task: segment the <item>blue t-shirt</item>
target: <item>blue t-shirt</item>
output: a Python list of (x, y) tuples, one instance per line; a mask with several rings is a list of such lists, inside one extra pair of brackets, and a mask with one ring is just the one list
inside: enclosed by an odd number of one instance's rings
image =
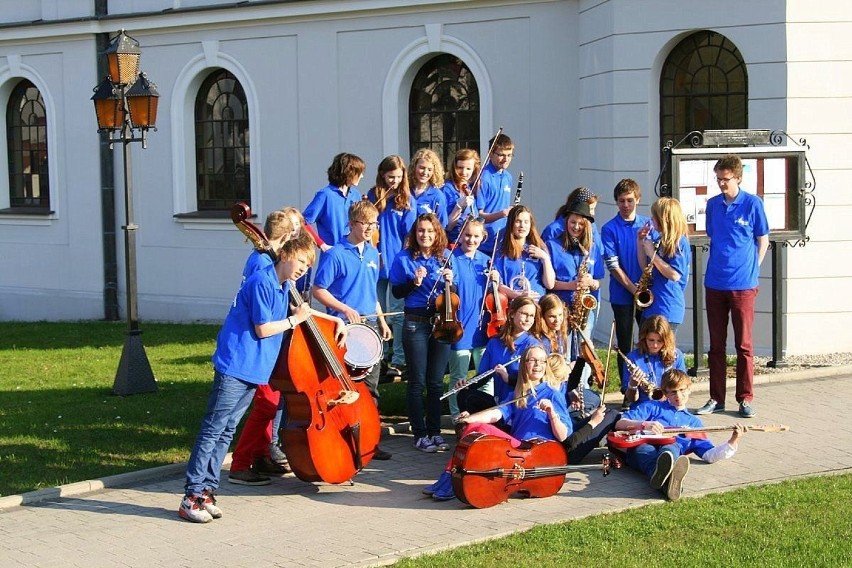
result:
[(330, 184), (318, 191), (312, 200), (304, 210), (303, 215), (307, 224), (315, 224), (318, 235), (327, 245), (332, 246), (348, 234), (349, 230), (348, 216), (351, 205), (362, 199), (361, 193), (354, 187), (349, 187), (346, 196), (343, 195), (341, 188)]
[[(528, 441), (536, 438), (557, 441), (554, 436), (547, 413), (537, 407), (540, 400), (548, 400), (552, 402), (553, 410), (566, 426), (568, 435), (572, 434), (573, 428), (565, 396), (559, 388), (555, 389), (546, 383), (542, 382), (535, 387), (532, 395), (526, 398), (527, 408), (518, 408), (515, 403), (504, 406), (499, 409), (505, 421), (510, 427), (511, 435), (519, 440)], [(513, 393), (510, 398), (515, 398)]]
[(547, 294), (543, 284), (543, 260), (530, 257), (528, 253), (522, 252), (518, 259), (513, 259), (503, 255), (498, 248), (496, 260), (495, 258), (494, 267), (500, 275), (501, 283), (511, 288), (511, 283), (514, 278), (522, 274), (526, 277), (530, 284), (530, 289), (540, 295)]
[(530, 346), (542, 346), (542, 342), (531, 334), (525, 332), (514, 341), (515, 349), (511, 350), (503, 343), (499, 337), (494, 337), (488, 340), (480, 362), (478, 372), (481, 373), (491, 370), (499, 364), (503, 364), (507, 370), (509, 378), (508, 384), (497, 376), (494, 381), (495, 386), (494, 395), (496, 400), (501, 401), (506, 399), (514, 390), (519, 370), (519, 360), (507, 365), (507, 361), (521, 354)]
[[(406, 311), (421, 313), (434, 311), (435, 298), (443, 292), (445, 281), (441, 273), (444, 267), (444, 259), (450, 255), (450, 251), (445, 251), (442, 257), (425, 257), (419, 254), (416, 259), (412, 257), (412, 250), (405, 249), (396, 256), (390, 270), (389, 279), (392, 285), (397, 286), (403, 285), (413, 280), (416, 269), (423, 265), (428, 273), (421, 283), (405, 296), (404, 305)], [(446, 267), (452, 268), (452, 258)], [(429, 296), (434, 286), (434, 293)]]
[(446, 200), (443, 190), (434, 186), (430, 186), (419, 195), (413, 196), (416, 206), (416, 217), (426, 213), (434, 213), (438, 218), (442, 226), (446, 227), (448, 216)]
[[(361, 251), (345, 237), (321, 256), (314, 281), (314, 286), (328, 291), (336, 299), (354, 309), (361, 315), (376, 314), (377, 298), (377, 285), (379, 273), (379, 252), (370, 242), (364, 243)], [(344, 314), (327, 307), (327, 313), (345, 319)]]
[(247, 258), (242, 274), (243, 282), (253, 273), (261, 269), (266, 268), (274, 264), (273, 259), (268, 254), (255, 250)]
[[(511, 173), (506, 170), (499, 171), (490, 160), (483, 169), (477, 194), (478, 203), (481, 203), (480, 212), (493, 213), (508, 208), (512, 201), (512, 194), (513, 178)], [(486, 224), (486, 237), (480, 247), (484, 251), (492, 251), (495, 235), (498, 231), (502, 232), (506, 228), (507, 219), (505, 217)]]
[(646, 319), (653, 315), (663, 315), (670, 323), (679, 324), (683, 322), (685, 311), (685, 298), (684, 293), (687, 286), (690, 272), (691, 256), (691, 251), (688, 238), (682, 235), (678, 246), (680, 250), (670, 257), (658, 250), (658, 256), (667, 263), (680, 275), (680, 279), (675, 282), (662, 275), (656, 267), (652, 268), (651, 277), (652, 281), (650, 289), (654, 296), (654, 302), (648, 307), (643, 310), (642, 317)]
[[(641, 353), (638, 348), (633, 350), (626, 357), (638, 366), (647, 376), (649, 382), (653, 383), (656, 387), (660, 387), (663, 373), (672, 368), (687, 372), (684, 356), (681, 350), (676, 347), (675, 360), (671, 366), (666, 366), (661, 359), (659, 354), (653, 355)], [(622, 392), (626, 392), (631, 377), (625, 362), (621, 361), (623, 376), (621, 387)], [(638, 397), (637, 402), (642, 402), (650, 399), (645, 391), (641, 387), (638, 391)]]
[[(570, 251), (563, 248), (561, 239), (548, 241), (547, 244), (557, 281), (570, 282), (576, 279), (578, 270), (584, 258), (579, 248), (574, 246)], [(593, 241), (587, 265), (588, 272), (594, 279), (599, 280), (605, 276), (605, 269), (601, 253), (600, 241)], [(554, 292), (570, 307), (574, 297), (574, 290), (555, 290)], [(599, 300), (600, 294), (599, 290), (590, 291), (594, 298)]]
[[(378, 247), (380, 255), (380, 279), (388, 279), (391, 264), (398, 253), (403, 249), (406, 236), (416, 221), (416, 205), (412, 197), (409, 202), (409, 209), (397, 209), (392, 198), (388, 198), (385, 209), (379, 213), (378, 220), (379, 238)], [(371, 189), (368, 195), (369, 200), (375, 204), (377, 200), (374, 190)]]
[(283, 320), (288, 316), (289, 306), (288, 298), (290, 281), (281, 286), (274, 265), (257, 271), (248, 278), (238, 291), (217, 338), (217, 346), (212, 359), (214, 367), (218, 372), (229, 375), (253, 384), (264, 385), (268, 383), (282, 345), (284, 334), (277, 334), (264, 338), (259, 338), (254, 331), (256, 325)]
[[(701, 420), (694, 416), (686, 409), (678, 410), (667, 401), (655, 401), (651, 400), (639, 404), (622, 415), (623, 419), (638, 421), (658, 421), (666, 427), (677, 427), (700, 428), (704, 426)], [(695, 453), (698, 457), (702, 457), (706, 451), (715, 446), (701, 434), (694, 434), (701, 437), (692, 437), (688, 438), (682, 435), (676, 436), (676, 441), (680, 448), (682, 454)]]
[(731, 203), (727, 204), (722, 194), (710, 198), (707, 202), (706, 214), (707, 220), (707, 234), (710, 239), (710, 248), (704, 282), (705, 287), (718, 290), (748, 290), (758, 287), (759, 272), (757, 239), (770, 233), (762, 199), (741, 189)]
[(486, 321), (481, 321), (481, 308), (487, 280), (485, 272), (488, 268), (490, 260), (487, 255), (477, 250), (471, 258), (465, 255), (460, 246), (453, 250), (453, 267), (454, 281), (459, 300), (458, 318), (464, 330), (461, 340), (451, 346), (452, 350), (467, 350), (475, 348), (484, 347), (487, 341), (486, 330)]
[[(482, 203), (481, 194), (477, 194), (474, 199), (474, 204), (461, 212), (457, 223), (450, 232), (448, 230), (448, 240), (451, 244), (456, 242), (459, 237), (460, 232), (465, 219), (469, 216), (477, 219)], [(447, 223), (449, 223), (449, 216), (458, 203), (462, 196), (452, 181), (447, 181), (442, 190), (445, 197), (447, 216)]]
[[(638, 262), (636, 240), (638, 232), (645, 224), (650, 222), (650, 218), (637, 214), (632, 222), (624, 219), (617, 214), (601, 228), (600, 241), (602, 245), (602, 255), (607, 268), (611, 270), (611, 264), (616, 263), (632, 282), (636, 283), (641, 278), (642, 270)], [(634, 301), (633, 294), (612, 276), (609, 281), (609, 287), (610, 303), (617, 305), (632, 305)]]

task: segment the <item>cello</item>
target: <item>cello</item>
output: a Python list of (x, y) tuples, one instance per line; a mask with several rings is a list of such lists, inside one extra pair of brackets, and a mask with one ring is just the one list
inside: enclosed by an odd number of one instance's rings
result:
[(463, 502), (477, 508), (487, 508), (505, 501), (513, 494), (520, 493), (528, 497), (549, 497), (556, 494), (564, 483), (564, 477), (567, 472), (588, 469), (602, 469), (604, 477), (609, 474), (610, 461), (608, 455), (604, 455), (601, 465), (567, 465), (568, 458), (563, 445), (557, 441), (537, 439), (522, 443), (514, 448), (511, 440), (478, 432), (473, 432), (465, 436), (456, 447), (451, 464), (452, 485), (456, 496)]
[[(298, 478), (304, 481), (324, 481), (330, 483), (341, 483), (349, 480), (371, 460), (377, 447), (381, 431), (379, 414), (366, 384), (351, 381), (343, 360), (346, 347), (338, 347), (335, 341), (335, 325), (333, 321), (312, 316), (293, 329), (284, 340), (270, 379), (270, 385), (281, 392), (287, 407), (287, 422), (282, 434), (291, 468)], [(267, 251), (269, 243), (262, 231), (246, 220), (251, 211), (245, 203), (239, 203), (232, 208), (232, 219), (239, 229), (255, 243), (256, 249)], [(304, 300), (292, 284), (289, 288), (292, 305), (299, 307)]]

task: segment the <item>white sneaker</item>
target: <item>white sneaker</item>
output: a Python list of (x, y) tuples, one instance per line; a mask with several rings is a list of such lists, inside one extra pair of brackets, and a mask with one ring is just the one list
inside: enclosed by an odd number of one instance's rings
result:
[(220, 519), (223, 515), (222, 510), (217, 506), (217, 502), (214, 493), (208, 490), (204, 490), (202, 494), (203, 502), (203, 508), (210, 514), (213, 519)]
[(425, 436), (417, 439), (414, 444), (414, 447), (419, 450), (428, 453), (434, 453), (438, 451), (438, 447), (433, 444), (432, 440), (429, 436)]
[(213, 516), (204, 508), (204, 497), (196, 495), (185, 496), (181, 502), (178, 513), (180, 517), (191, 522), (200, 523), (207, 523), (213, 521)]
[(436, 447), (438, 451), (448, 451), (450, 448), (449, 444), (447, 443), (441, 435), (436, 435), (431, 437), (432, 444)]

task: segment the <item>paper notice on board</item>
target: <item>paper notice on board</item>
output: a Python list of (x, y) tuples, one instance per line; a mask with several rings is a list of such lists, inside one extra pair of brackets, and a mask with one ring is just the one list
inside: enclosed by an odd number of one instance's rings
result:
[(695, 198), (696, 221), (695, 226), (696, 231), (702, 232), (706, 231), (706, 223), (707, 215), (706, 217), (708, 195), (697, 194)]
[(687, 224), (695, 224), (697, 216), (696, 203), (696, 188), (692, 187), (681, 187), (679, 192), (680, 198), (680, 203), (686, 219)]
[(708, 182), (706, 171), (706, 160), (683, 160), (679, 162), (679, 175), (680, 173), (679, 184), (681, 187), (686, 186), (690, 187), (697, 186), (706, 186)]
[(743, 168), (743, 175), (740, 184), (740, 189), (752, 194), (757, 195), (757, 159), (746, 159), (742, 160)]
[(765, 211), (770, 231), (775, 230), (782, 230), (786, 229), (786, 194), (772, 193), (770, 194), (764, 194), (763, 198)]
[(763, 173), (764, 181), (763, 186), (764, 190), (764, 194), (785, 194), (787, 189), (786, 170), (786, 159), (782, 158), (776, 158), (774, 159), (764, 159), (763, 164)]

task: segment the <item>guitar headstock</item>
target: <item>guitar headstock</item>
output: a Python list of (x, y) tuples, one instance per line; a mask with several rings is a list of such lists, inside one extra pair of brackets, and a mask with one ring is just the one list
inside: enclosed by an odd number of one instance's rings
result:
[(788, 431), (789, 427), (785, 425), (781, 424), (773, 424), (769, 425), (760, 425), (746, 426), (746, 431), (771, 432), (775, 432)]

